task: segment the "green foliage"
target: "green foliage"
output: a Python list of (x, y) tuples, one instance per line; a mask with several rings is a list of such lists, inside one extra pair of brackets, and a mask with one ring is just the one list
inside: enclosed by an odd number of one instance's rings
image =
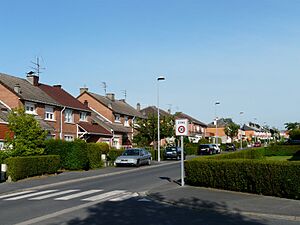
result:
[(8, 125), (9, 129), (13, 132), (14, 136), (13, 138), (9, 135), (6, 136), (6, 147), (8, 150), (10, 145), (12, 148), (12, 156), (26, 156), (39, 155), (43, 154), (44, 150), (44, 142), (48, 132), (42, 130), (38, 122), (33, 115), (29, 115), (25, 113), (24, 109), (18, 109), (16, 110), (12, 110), (8, 117)]
[(289, 131), (289, 133), (290, 139), (295, 140), (300, 140), (300, 129), (298, 128), (299, 129), (294, 129)]
[(124, 149), (112, 149), (108, 152), (107, 156), (107, 160), (111, 162), (114, 162), (118, 156), (120, 156), (124, 151)]
[(261, 160), (239, 159), (223, 160), (203, 159), (199, 159), (185, 162), (186, 182), (191, 185), (219, 188), (235, 191), (246, 192), (267, 195), (296, 199), (300, 199), (300, 182), (298, 174), (300, 167), (300, 162), (291, 162), (271, 161)]
[(103, 143), (88, 143), (87, 146), (87, 153), (89, 164), (89, 168), (93, 169), (100, 168), (103, 166), (103, 163), (101, 158), (102, 152), (103, 147), (101, 147), (105, 145), (100, 145)]
[(197, 144), (189, 143), (184, 145), (184, 150), (186, 153), (186, 155), (197, 155), (199, 146), (198, 142)]
[(107, 143), (103, 142), (99, 142), (101, 143), (96, 143), (98, 146), (99, 144), (102, 154), (108, 154), (108, 153), (110, 149), (110, 147)]
[(224, 133), (233, 140), (233, 138), (237, 136), (238, 135), (238, 131), (240, 127), (240, 126), (234, 123), (235, 122), (229, 122), (231, 123), (227, 123), (224, 129)]
[[(157, 115), (149, 115), (147, 119), (137, 119), (137, 120), (134, 127), (138, 132), (133, 138), (133, 142), (141, 146), (149, 146), (151, 142), (157, 140)], [(160, 117), (160, 137), (161, 139), (174, 136), (174, 120), (173, 116), (169, 115), (171, 116), (166, 116)]]
[(291, 156), (300, 154), (300, 145), (271, 145), (265, 149), (265, 155), (268, 156)]
[(8, 168), (7, 175), (11, 177), (13, 181), (15, 181), (26, 178), (28, 177), (41, 175), (46, 174), (52, 174), (57, 172), (60, 167), (60, 157), (57, 155), (49, 155), (47, 156), (38, 156), (18, 157), (14, 157), (6, 159), (5, 162), (8, 166)]
[(216, 155), (212, 157), (211, 158), (219, 160), (228, 159), (264, 159), (265, 157), (265, 149), (261, 148), (258, 148), (254, 149), (249, 149), (236, 152), (228, 153), (226, 154)]
[(289, 122), (284, 124), (286, 129), (290, 131), (290, 130), (299, 129), (300, 129), (300, 123), (296, 122)]
[(11, 152), (6, 150), (0, 150), (0, 164), (3, 164), (5, 160), (6, 159), (10, 157), (11, 156)]
[[(198, 144), (209, 144), (209, 140), (205, 138), (201, 138), (198, 142)], [(219, 141), (219, 143), (220, 143), (220, 142)]]
[(61, 159), (61, 166), (63, 169), (74, 170), (87, 169), (88, 167), (87, 145), (83, 140), (76, 139), (76, 140), (72, 142), (68, 142), (63, 140), (55, 140), (51, 139), (53, 140), (47, 140), (45, 143), (45, 153), (49, 155), (50, 154), (55, 154), (60, 155)]

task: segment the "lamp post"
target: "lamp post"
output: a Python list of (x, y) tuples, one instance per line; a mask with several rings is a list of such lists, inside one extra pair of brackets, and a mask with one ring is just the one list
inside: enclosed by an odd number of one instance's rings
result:
[(157, 137), (158, 141), (157, 139), (158, 143), (158, 162), (160, 162), (160, 119), (159, 104), (159, 81), (164, 81), (165, 79), (165, 77), (161, 76), (157, 78), (157, 107), (158, 121), (157, 125), (158, 129), (158, 139)]
[[(242, 133), (240, 133), (240, 149), (242, 149)], [(243, 114), (245, 113), (242, 111), (238, 114), (240, 114), (240, 117), (242, 118), (242, 115)], [(242, 120), (242, 119), (241, 120), (240, 123), (241, 121), (241, 129), (242, 127), (242, 123), (243, 125)], [(242, 132), (242, 129), (239, 130)]]
[(215, 133), (216, 139), (216, 145), (218, 145), (218, 136), (217, 123), (218, 119), (216, 111), (216, 106), (220, 104), (219, 100), (218, 102), (217, 100), (215, 103), (215, 111), (216, 125), (216, 135)]

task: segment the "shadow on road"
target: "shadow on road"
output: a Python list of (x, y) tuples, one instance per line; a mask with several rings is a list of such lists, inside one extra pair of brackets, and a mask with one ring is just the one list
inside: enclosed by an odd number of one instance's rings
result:
[[(162, 203), (155, 201), (137, 201), (141, 198), (134, 198), (120, 202), (107, 202), (96, 205), (87, 209), (87, 214), (84, 219), (78, 218), (73, 219), (63, 224), (72, 225), (88, 225), (105, 224), (128, 225), (156, 225), (160, 224), (167, 225), (177, 225), (181, 224), (192, 225), (215, 225), (219, 224), (226, 225), (265, 225), (264, 221), (253, 220), (244, 216), (239, 213), (232, 213), (225, 204), (217, 204), (213, 202), (208, 202), (202, 201), (196, 198), (190, 199), (182, 199), (176, 202), (177, 205), (167, 204)], [(152, 197), (160, 201), (165, 201), (162, 195), (157, 194)], [(183, 207), (177, 206), (185, 204), (189, 207)]]

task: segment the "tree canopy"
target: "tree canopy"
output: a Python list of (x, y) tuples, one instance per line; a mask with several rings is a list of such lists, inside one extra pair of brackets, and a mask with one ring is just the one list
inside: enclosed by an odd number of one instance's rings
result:
[(38, 121), (31, 115), (25, 113), (24, 109), (16, 109), (11, 111), (8, 117), (8, 125), (9, 129), (13, 132), (14, 136), (8, 135), (6, 137), (6, 149), (11, 149), (13, 156), (23, 156), (38, 155), (43, 154), (44, 150), (44, 142), (47, 136), (47, 132), (42, 130)]
[(230, 123), (227, 123), (224, 129), (224, 133), (233, 140), (233, 138), (237, 136), (238, 135), (238, 131), (240, 127), (240, 126), (231, 121)]

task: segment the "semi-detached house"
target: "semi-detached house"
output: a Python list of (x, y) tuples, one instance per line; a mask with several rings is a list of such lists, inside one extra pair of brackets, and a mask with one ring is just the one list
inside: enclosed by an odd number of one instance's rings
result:
[(67, 92), (59, 85), (51, 86), (39, 83), (39, 77), (33, 73), (27, 74), (27, 79), (25, 79), (0, 73), (0, 101), (10, 109), (19, 108), (24, 108), (26, 113), (34, 115), (36, 119), (40, 122), (42, 128), (48, 131), (48, 138), (58, 138), (71, 141), (77, 138), (88, 140), (100, 141), (104, 137), (111, 137), (113, 133), (97, 124), (92, 124), (90, 119), (91, 113), (90, 109)]

